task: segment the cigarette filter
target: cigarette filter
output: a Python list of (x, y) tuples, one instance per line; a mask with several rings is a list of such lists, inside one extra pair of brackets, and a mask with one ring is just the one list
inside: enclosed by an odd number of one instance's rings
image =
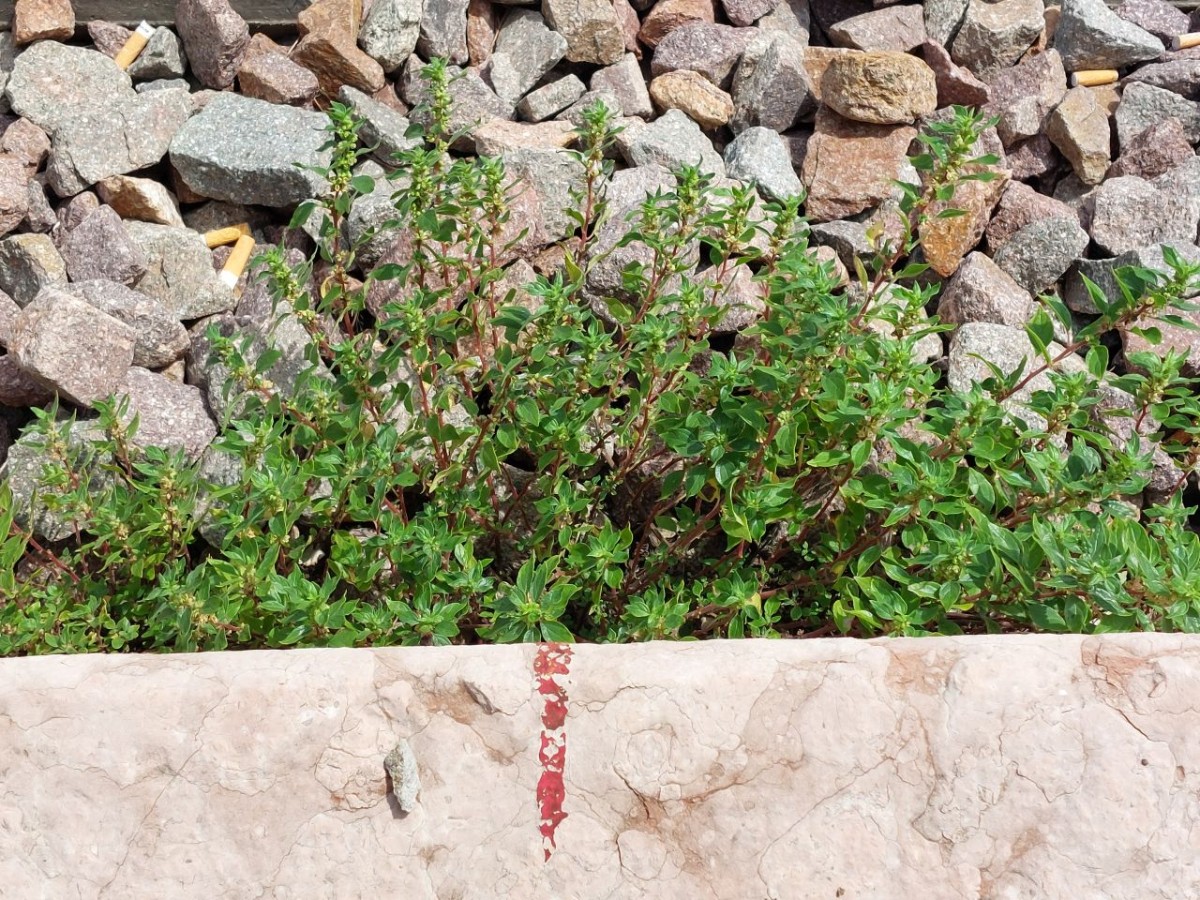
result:
[(247, 222), (208, 231), (204, 235), (206, 246), (210, 249), (234, 242), (243, 236), (249, 236), (251, 232)]
[(248, 262), (255, 245), (255, 239), (248, 235), (242, 235), (237, 241), (230, 256), (219, 274), (219, 280), (231, 289), (235, 287)]
[(153, 36), (155, 29), (147, 21), (142, 21), (134, 32), (126, 42), (114, 60), (120, 69), (125, 70), (135, 61), (145, 47), (149, 39)]

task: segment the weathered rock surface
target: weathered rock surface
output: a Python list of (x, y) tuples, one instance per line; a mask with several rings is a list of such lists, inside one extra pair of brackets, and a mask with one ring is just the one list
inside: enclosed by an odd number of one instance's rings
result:
[(806, 210), (811, 219), (818, 222), (854, 215), (876, 205), (893, 191), (893, 184), (907, 163), (906, 152), (917, 131), (906, 125), (871, 125), (853, 122), (822, 108), (816, 119), (816, 131), (809, 142), (800, 175), (808, 191)]
[(86, 407), (110, 395), (120, 383), (132, 361), (135, 333), (131, 327), (60, 288), (47, 287), (17, 316), (12, 325), (9, 349), (20, 367), (44, 385), (75, 404)]
[(822, 78), (822, 101), (841, 116), (856, 121), (884, 125), (913, 123), (919, 117), (933, 112), (937, 107), (937, 86), (933, 71), (915, 56), (897, 52), (871, 52), (840, 55), (830, 61)]
[(1062, 5), (1062, 12), (1054, 36), (1054, 45), (1069, 70), (1119, 68), (1156, 59), (1164, 50), (1162, 42), (1152, 34), (1119, 16), (1107, 7), (1102, 0), (1069, 0)]
[(272, 206), (287, 206), (318, 195), (326, 182), (315, 173), (297, 168), (297, 162), (313, 166), (328, 166), (331, 152), (321, 149), (326, 142), (325, 118), (319, 114), (227, 93), (213, 97), (201, 112), (190, 119), (176, 135), (170, 146), (171, 162), (189, 188), (202, 196), (227, 201)]
[(954, 61), (982, 77), (1014, 64), (1038, 37), (1044, 26), (1042, 0), (1000, 0), (994, 3), (983, 0), (971, 0), (967, 7), (964, 19), (950, 48)]
[[(537, 799), (545, 698), (538, 693), (537, 646), (254, 652), (169, 656), (65, 656), (6, 660), (0, 685), (3, 803), (20, 826), (0, 831), (0, 872), (9, 884), (38, 884), (59, 895), (94, 897), (99, 884), (124, 897), (186, 885), (198, 896), (226, 896), (258, 890), (305, 896), (332, 874), (341, 892), (434, 900), (500, 884), (515, 897), (802, 897), (811, 892), (853, 898), (955, 900), (978, 894), (982, 883), (998, 898), (1044, 885), (1045, 896), (1094, 896), (1114, 900), (1178, 900), (1194, 887), (1189, 834), (1198, 826), (1194, 694), (1200, 687), (1200, 648), (1186, 635), (964, 637), (941, 640), (746, 642), (573, 648), (557, 657), (570, 674), (555, 677), (568, 696), (562, 814), (551, 845), (543, 839)], [(402, 742), (409, 744), (421, 784), (412, 812), (400, 814), (383, 761)], [(73, 798), (72, 812), (90, 842), (76, 839), (63, 818), (62, 797)], [(893, 855), (895, 866), (847, 864)], [(1023, 847), (1018, 862), (989, 850)], [(205, 856), (174, 851), (201, 841)]]
[(244, 19), (235, 11), (227, 0), (180, 0), (175, 9), (175, 21), (193, 72), (204, 86), (217, 90), (224, 90), (232, 85), (240, 62), (250, 39), (248, 27)]

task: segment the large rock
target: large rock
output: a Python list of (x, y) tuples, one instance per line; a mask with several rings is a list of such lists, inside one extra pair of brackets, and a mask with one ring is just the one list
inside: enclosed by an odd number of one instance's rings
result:
[(1038, 37), (1044, 26), (1044, 5), (1042, 0), (1000, 0), (994, 3), (983, 0), (971, 0), (960, 28), (950, 47), (953, 60), (981, 77), (1014, 64)]
[(699, 74), (688, 70), (677, 70), (656, 77), (650, 84), (650, 94), (657, 107), (662, 110), (678, 109), (706, 130), (714, 130), (728, 123), (734, 112), (734, 105), (730, 96)]
[(162, 368), (181, 358), (189, 347), (189, 338), (186, 328), (162, 304), (142, 293), (111, 281), (101, 280), (84, 280), (65, 286), (63, 290), (76, 296), (110, 316), (130, 326), (134, 331), (134, 344), (131, 364), (149, 369)]
[[(608, 93), (617, 98), (621, 110), (625, 115), (649, 118), (655, 113), (637, 56), (628, 52), (618, 62), (594, 72), (589, 82), (589, 87), (592, 92)], [(582, 97), (582, 93), (571, 102), (576, 102)]]
[(386, 73), (391, 73), (400, 68), (415, 49), (420, 33), (424, 0), (375, 0), (363, 19), (358, 36), (358, 43), (366, 53), (378, 62)]
[(127, 220), (125, 226), (131, 238), (147, 257), (147, 273), (133, 285), (136, 289), (161, 303), (177, 320), (187, 321), (231, 309), (236, 301), (231, 291), (218, 280), (211, 254), (201, 235), (189, 229)]
[(920, 4), (887, 7), (874, 10), (843, 20), (829, 29), (829, 38), (835, 46), (866, 51), (888, 51), (909, 52), (923, 44), (927, 39), (923, 8)]
[[(991, 181), (973, 180), (959, 184), (950, 200), (932, 202), (924, 221), (919, 224), (918, 232), (924, 258), (934, 272), (943, 277), (951, 276), (958, 268), (961, 261), (979, 242), (1008, 181), (1008, 174), (997, 168), (973, 167), (970, 174), (991, 174)], [(955, 210), (962, 214), (947, 217), (941, 215), (948, 210)]]
[(761, 126), (780, 132), (788, 131), (815, 105), (811, 93), (811, 87), (804, 64), (805, 46), (797, 39), (788, 33), (764, 33), (761, 38), (746, 48), (736, 70), (732, 87), (734, 111), (730, 125), (735, 133), (754, 126)]
[(724, 25), (699, 23), (683, 26), (673, 31), (662, 40), (655, 50), (651, 63), (651, 71), (654, 76), (681, 69), (696, 71), (722, 89), (730, 86), (733, 71), (740, 57), (753, 38), (752, 29), (740, 29)]
[(1068, 269), (1074, 260), (1081, 255), (1088, 244), (1088, 234), (1080, 227), (1076, 218), (1072, 216), (1036, 221), (1014, 233), (993, 257), (994, 262), (1030, 293), (1037, 294), (1050, 288)]
[(66, 284), (68, 277), (66, 265), (51, 238), (44, 234), (16, 234), (0, 240), (0, 288), (22, 307), (29, 305), (44, 287)]
[(1123, 151), (1139, 135), (1148, 128), (1170, 118), (1178, 119), (1188, 140), (1192, 145), (1200, 141), (1200, 103), (1188, 100), (1171, 91), (1135, 81), (1125, 86), (1114, 117), (1119, 147)]
[(332, 158), (329, 149), (321, 149), (326, 142), (326, 118), (320, 114), (229, 94), (217, 95), (177, 133), (170, 147), (171, 162), (189, 189), (205, 197), (233, 202), (270, 206), (290, 206), (321, 193), (327, 185), (318, 174), (298, 168), (297, 163), (325, 168)]
[(638, 35), (639, 42), (653, 49), (670, 32), (687, 24), (715, 22), (715, 8), (713, 0), (657, 0), (642, 22)]
[(719, 175), (725, 174), (724, 162), (709, 138), (704, 135), (699, 126), (679, 110), (672, 109), (650, 124), (635, 128), (628, 128), (617, 137), (618, 147), (631, 166), (657, 165), (671, 170), (683, 164), (698, 166), (703, 171)]
[(129, 75), (119, 69), (109, 57), (95, 51), (48, 41), (35, 44), (17, 57), (7, 82), (6, 92), (14, 112), (52, 134), (60, 123), (75, 116), (93, 110), (99, 103), (105, 106), (136, 97)]
[(173, 31), (165, 27), (157, 27), (138, 57), (127, 70), (134, 81), (151, 81), (157, 79), (183, 78), (187, 68), (187, 62), (182, 41)]
[(763, 127), (753, 127), (742, 132), (725, 147), (724, 155), (727, 176), (746, 182), (754, 182), (763, 196), (768, 199), (783, 201), (803, 194), (803, 186), (792, 166), (787, 146), (777, 132)]
[(986, 230), (988, 247), (994, 256), (1015, 233), (1035, 222), (1075, 215), (1073, 208), (1061, 201), (1040, 193), (1027, 185), (1014, 180), (1008, 182)]
[(983, 111), (1001, 118), (996, 128), (1006, 148), (1020, 141), (1033, 138), (1041, 132), (1050, 113), (1061, 102), (1067, 91), (1067, 81), (1062, 59), (1056, 51), (1051, 50), (1024, 60), (1015, 67), (998, 71), (988, 78), (989, 102)]
[(1189, 18), (1184, 12), (1165, 0), (1125, 0), (1115, 11), (1119, 17), (1147, 31), (1167, 43), (1173, 38), (1189, 31)]
[(809, 142), (800, 174), (808, 192), (806, 207), (807, 217), (817, 222), (846, 218), (873, 207), (893, 192), (894, 184), (908, 164), (907, 151), (917, 131), (908, 125), (871, 125), (847, 120), (825, 109), (818, 111), (815, 132)]
[[(82, 654), (8, 659), (0, 664), (0, 738), (9, 749), (5, 787), (23, 823), (60, 821), (62, 797), (72, 797), (75, 814), (32, 852), (33, 837), (15, 828), (0, 832), (9, 884), (45, 884), (48, 893), (76, 897), (105, 882), (115, 897), (136, 897), (145, 884), (186, 885), (195, 896), (223, 897), (234, 875), (268, 896), (311, 896), (324, 877), (347, 897), (450, 897), (509, 890), (517, 897), (816, 898), (957, 900), (981, 895), (1103, 898), (1107, 900), (1181, 900), (1191, 894), (1190, 839), (1200, 817), (1188, 802), (1200, 789), (1193, 766), (1200, 649), (1188, 634), (1018, 635), (918, 639), (655, 642), (618, 647), (583, 644), (254, 651), (194, 654)], [(423, 784), (412, 812), (401, 813), (383, 760), (401, 744), (409, 748)], [(542, 722), (564, 706), (568, 709), (564, 744)], [(548, 803), (546, 820), (535, 801), (540, 781)], [(558, 824), (554, 845), (542, 838), (548, 822)], [(204, 859), (177, 851), (204, 843)], [(559, 752), (565, 754), (560, 794), (556, 787)], [(892, 855), (895, 865), (859, 864)]]
[(387, 164), (394, 164), (394, 156), (419, 144), (418, 138), (408, 136), (411, 121), (391, 107), (347, 85), (339, 91), (338, 99), (352, 109), (363, 120), (359, 134), (362, 141), (374, 149), (373, 155), (379, 160)]
[(233, 84), (239, 64), (250, 39), (247, 23), (232, 7), (228, 0), (179, 0), (175, 9), (175, 21), (194, 75), (206, 87), (224, 91)]
[(99, 400), (110, 396), (120, 383), (132, 361), (135, 333), (131, 327), (60, 288), (47, 287), (17, 316), (12, 326), (9, 349), (22, 369), (50, 388), (77, 405), (89, 407)]
[(134, 366), (128, 369), (123, 380), (115, 390), (116, 396), (128, 402), (128, 406), (122, 421), (127, 425), (137, 416), (138, 427), (130, 442), (136, 448), (158, 447), (171, 451), (181, 451), (188, 462), (196, 462), (217, 434), (216, 425), (208, 413), (203, 392), (197, 387), (176, 382), (144, 368)]
[(566, 57), (569, 61), (605, 65), (610, 65), (618, 61), (626, 51), (625, 40), (621, 22), (611, 0), (542, 0), (541, 11), (549, 25), (566, 38), (568, 45)]
[(438, 56), (456, 65), (466, 64), (469, 60), (466, 33), (469, 0), (425, 0), (420, 22), (416, 51), (428, 60)]
[(921, 116), (931, 113), (937, 108), (937, 87), (933, 72), (924, 62), (912, 55), (895, 52), (865, 52), (840, 55), (829, 62), (822, 79), (822, 101), (836, 112), (846, 118), (871, 124), (910, 124)]
[(1195, 196), (1179, 191), (1164, 190), (1158, 178), (1150, 181), (1134, 176), (1124, 176), (1105, 181), (1096, 191), (1093, 199), (1092, 238), (1104, 253), (1114, 256), (1154, 244), (1166, 242), (1195, 243), (1200, 206)]
[(971, 71), (954, 63), (951, 56), (943, 46), (933, 41), (926, 41), (918, 50), (928, 66), (933, 70), (937, 86), (938, 106), (943, 107), (951, 105), (981, 106), (987, 103), (989, 98), (989, 87), (977, 78)]
[[(12, 489), (14, 521), (23, 528), (28, 528), (45, 541), (62, 541), (75, 534), (77, 524), (66, 509), (51, 509), (46, 501), (47, 492), (61, 496), (62, 490), (47, 488), (42, 482), (45, 467), (51, 460), (45, 437), (31, 433), (22, 436), (10, 447), (6, 462), (0, 469), (0, 477)], [(76, 464), (90, 492), (95, 494), (111, 483), (111, 476), (101, 470), (98, 464), (102, 461), (95, 449), (96, 443), (106, 438), (105, 431), (97, 420), (77, 420), (60, 423), (70, 457)], [(4, 392), (6, 363), (12, 357), (0, 357), (0, 393)], [(115, 462), (110, 455), (106, 462)]]
[(517, 105), (517, 111), (521, 118), (529, 122), (538, 123), (550, 118), (577, 102), (588, 89), (576, 75), (568, 74), (528, 93)]
[(959, 324), (975, 322), (988, 322), (1019, 328), (1029, 321), (1034, 311), (1034, 302), (1031, 294), (1015, 281), (989, 257), (979, 252), (972, 252), (945, 285), (940, 295), (937, 314), (941, 321)]
[(1168, 90), (1186, 97), (1200, 96), (1200, 58), (1181, 58), (1165, 62), (1141, 66), (1127, 74), (1123, 80), (1127, 86), (1133, 83), (1143, 83)]
[(120, 217), (111, 207), (105, 205), (100, 207), (69, 232), (61, 239), (59, 247), (71, 281), (103, 279), (129, 286), (147, 273), (147, 262), (141, 250), (132, 243)]
[[(477, 126), (497, 118), (513, 119), (514, 107), (501, 100), (475, 69), (460, 70), (456, 67), (447, 67), (451, 82), (448, 88), (451, 100), (450, 128), (452, 132), (462, 132), (464, 136), (458, 149), (473, 150), (472, 133)], [(415, 54), (405, 66), (400, 86), (404, 99), (413, 107), (410, 113), (413, 122), (428, 127), (432, 122), (427, 108), (430, 97), (427, 83), (419, 73), (424, 64)]]
[(110, 176), (125, 174), (158, 164), (166, 154), (173, 139), (194, 111), (191, 97), (184, 91), (162, 91), (135, 95), (133, 99), (109, 104), (102, 100), (86, 111), (78, 112), (59, 122), (53, 132), (53, 149), (47, 169), (47, 181), (59, 196), (71, 196)]
[(568, 47), (566, 38), (549, 28), (541, 15), (533, 10), (515, 9), (507, 16), (497, 36), (491, 59), (490, 78), (493, 89), (501, 100), (513, 106), (540, 81), (566, 54)]
[(273, 103), (307, 107), (315, 98), (320, 88), (319, 80), (310, 70), (292, 60), (285, 50), (261, 32), (252, 38), (237, 71), (238, 86), (243, 95)]
[(76, 24), (75, 15), (70, 0), (19, 0), (13, 6), (12, 33), (16, 45), (23, 45), (45, 40), (70, 40), (73, 36)]
[[(1115, 273), (1119, 267), (1133, 266), (1159, 272), (1165, 275), (1171, 271), (1165, 260), (1163, 252), (1164, 244), (1156, 244), (1127, 252), (1115, 257), (1094, 260), (1078, 259), (1064, 278), (1063, 299), (1069, 308), (1084, 315), (1097, 315), (1099, 312), (1083, 280), (1084, 276), (1095, 283), (1109, 301), (1118, 301), (1122, 297)], [(1173, 242), (1171, 246), (1185, 262), (1200, 263), (1200, 249), (1197, 245)]]
[(1071, 164), (1075, 174), (1086, 184), (1096, 184), (1103, 180), (1111, 161), (1111, 129), (1108, 116), (1088, 87), (1080, 86), (1068, 91), (1063, 100), (1050, 116), (1047, 125), (1047, 134)]
[(1065, 0), (1054, 36), (1054, 45), (1061, 55), (1068, 70), (1120, 68), (1158, 58), (1164, 50), (1162, 42), (1152, 34), (1120, 17), (1106, 6), (1103, 0)]
[(1191, 159), (1195, 154), (1180, 121), (1172, 116), (1152, 125), (1127, 142), (1118, 158), (1107, 170), (1106, 177), (1111, 178), (1132, 175), (1148, 179), (1154, 178)]
[(118, 175), (104, 179), (96, 185), (101, 200), (110, 206), (122, 219), (133, 219), (160, 224), (183, 226), (183, 222), (177, 200), (165, 186), (156, 180), (123, 175)]
[(576, 223), (566, 213), (574, 204), (573, 196), (584, 190), (584, 169), (576, 154), (560, 150), (548, 149), (520, 148), (506, 152), (501, 156), (507, 175), (530, 185), (537, 194), (548, 240), (557, 241), (572, 233)]

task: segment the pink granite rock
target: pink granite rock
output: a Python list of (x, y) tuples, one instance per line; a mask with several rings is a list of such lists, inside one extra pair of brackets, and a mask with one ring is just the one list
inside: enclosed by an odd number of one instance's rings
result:
[(249, 43), (249, 31), (245, 20), (233, 9), (228, 0), (179, 0), (175, 14), (176, 24), (194, 75), (206, 87), (222, 91), (233, 85), (238, 67)]

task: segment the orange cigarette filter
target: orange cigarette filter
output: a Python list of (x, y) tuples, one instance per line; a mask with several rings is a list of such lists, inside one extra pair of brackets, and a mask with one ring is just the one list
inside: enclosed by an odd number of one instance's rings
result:
[(206, 245), (210, 249), (234, 242), (244, 236), (250, 236), (251, 232), (247, 222), (212, 230), (204, 234)]
[(120, 69), (125, 70), (137, 59), (154, 33), (155, 28), (146, 21), (142, 21), (114, 59)]
[(1089, 87), (1106, 85), (1115, 83), (1119, 77), (1118, 71), (1114, 69), (1103, 69), (1099, 70), (1084, 70), (1073, 73), (1071, 79), (1072, 86), (1085, 86)]
[(1200, 46), (1200, 32), (1196, 33), (1191, 33), (1177, 36), (1172, 39), (1172, 49), (1177, 50), (1188, 49)]
[(255, 245), (255, 239), (248, 235), (242, 235), (237, 241), (230, 256), (219, 274), (219, 280), (231, 289), (235, 287), (248, 262)]

